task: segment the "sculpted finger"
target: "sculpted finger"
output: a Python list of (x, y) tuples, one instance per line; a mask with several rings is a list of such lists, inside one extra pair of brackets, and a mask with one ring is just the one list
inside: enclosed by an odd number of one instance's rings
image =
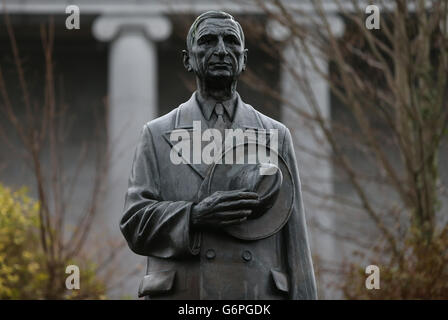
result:
[(258, 194), (254, 192), (251, 192), (239, 190), (233, 190), (231, 191), (223, 192), (220, 197), (223, 201), (237, 200), (244, 199), (258, 199)]
[(218, 204), (214, 207), (214, 211), (223, 210), (228, 210), (233, 208), (236, 209), (241, 209), (252, 208), (256, 207), (260, 203), (258, 199), (250, 199), (248, 200), (245, 199), (241, 200), (236, 200), (224, 202), (222, 202)]
[(247, 218), (252, 212), (251, 210), (233, 210), (231, 211), (223, 211), (217, 212), (215, 216), (221, 220), (222, 221), (227, 221), (235, 219)]
[(245, 218), (231, 220), (225, 221), (223, 221), (219, 224), (222, 226), (226, 226), (240, 224), (248, 219), (246, 218), (248, 217), (243, 217)]

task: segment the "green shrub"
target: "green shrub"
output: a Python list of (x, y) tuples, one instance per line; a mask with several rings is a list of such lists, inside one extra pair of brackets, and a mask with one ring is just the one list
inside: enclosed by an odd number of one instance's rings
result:
[[(25, 187), (15, 192), (0, 184), (0, 299), (43, 299), (47, 298), (60, 299), (105, 299), (105, 287), (102, 281), (97, 278), (96, 265), (84, 258), (76, 258), (70, 261), (58, 261), (56, 269), (56, 277), (53, 285), (49, 285), (48, 258), (44, 253), (39, 236), (39, 204), (28, 196)], [(68, 275), (65, 272), (65, 266), (76, 263), (80, 268), (80, 290), (69, 290), (65, 288), (65, 280)]]

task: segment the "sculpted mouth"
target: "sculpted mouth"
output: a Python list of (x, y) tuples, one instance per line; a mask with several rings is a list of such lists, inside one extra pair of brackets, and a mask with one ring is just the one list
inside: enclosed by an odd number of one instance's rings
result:
[(221, 63), (210, 63), (210, 66), (213, 67), (220, 68), (224, 68), (231, 67), (231, 64), (229, 63), (223, 63), (219, 62)]

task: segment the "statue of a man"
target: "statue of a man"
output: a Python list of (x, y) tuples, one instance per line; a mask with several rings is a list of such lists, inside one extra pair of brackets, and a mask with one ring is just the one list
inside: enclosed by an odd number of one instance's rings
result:
[[(183, 61), (186, 69), (196, 75), (197, 89), (189, 100), (167, 114), (144, 125), (136, 151), (120, 227), (131, 249), (136, 253), (147, 257), (147, 271), (139, 289), (139, 296), (154, 299), (315, 299), (317, 295), (312, 261), (310, 253), (298, 171), (290, 132), (284, 125), (262, 114), (242, 101), (236, 90), (237, 80), (246, 67), (247, 57), (244, 34), (240, 24), (228, 13), (211, 11), (200, 15), (191, 26), (187, 38), (187, 48), (184, 52)], [(192, 161), (173, 163), (172, 152), (174, 143), (170, 139), (171, 134), (182, 130), (195, 133), (193, 122), (200, 123), (203, 129), (212, 128), (225, 133), (225, 129), (258, 130), (276, 130), (278, 134), (278, 154), (289, 169), (290, 183), (286, 193), (293, 199), (286, 209), (289, 213), (287, 221), (271, 235), (245, 241), (224, 231), (231, 226), (243, 226), (248, 222), (256, 208), (261, 205), (260, 195), (252, 189), (223, 190), (198, 198), (199, 190), (210, 173), (210, 164)], [(264, 215), (272, 215), (276, 207), (268, 206)], [(218, 180), (223, 181), (230, 178), (223, 174)]]

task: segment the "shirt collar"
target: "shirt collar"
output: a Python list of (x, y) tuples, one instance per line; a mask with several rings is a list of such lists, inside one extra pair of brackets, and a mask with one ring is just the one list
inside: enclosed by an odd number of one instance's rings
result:
[(233, 117), (235, 112), (236, 106), (237, 94), (235, 94), (232, 98), (225, 101), (218, 101), (212, 98), (206, 99), (205, 99), (198, 93), (195, 95), (196, 99), (204, 117), (205, 117), (207, 121), (209, 121), (213, 113), (215, 107), (217, 103), (221, 103), (224, 107), (231, 121), (233, 120)]

